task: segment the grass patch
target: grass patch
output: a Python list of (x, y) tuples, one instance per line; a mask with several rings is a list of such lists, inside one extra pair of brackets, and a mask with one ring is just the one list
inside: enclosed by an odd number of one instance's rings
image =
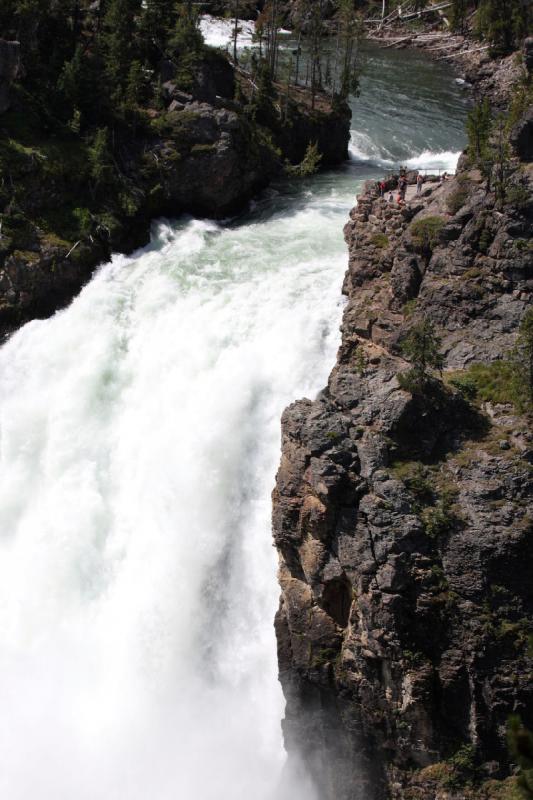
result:
[(437, 216), (430, 216), (413, 222), (410, 228), (413, 244), (416, 250), (422, 253), (427, 254), (432, 252), (439, 242), (440, 235), (441, 231), (445, 224), (445, 218)]
[(413, 298), (405, 303), (402, 309), (402, 313), (406, 318), (410, 318), (414, 313), (417, 303), (417, 298)]
[(490, 402), (496, 404), (508, 404), (513, 403), (513, 367), (509, 361), (500, 360), (487, 364), (473, 364), (466, 370), (450, 372), (445, 375), (445, 382), (461, 392), (466, 399), (472, 402)]
[(389, 239), (387, 235), (382, 233), (375, 233), (371, 238), (371, 243), (376, 247), (382, 249), (386, 249), (389, 245)]

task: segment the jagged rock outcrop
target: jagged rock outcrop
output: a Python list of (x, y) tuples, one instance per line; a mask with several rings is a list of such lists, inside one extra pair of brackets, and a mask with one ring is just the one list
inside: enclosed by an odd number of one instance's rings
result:
[(0, 114), (8, 109), (10, 104), (9, 87), (18, 74), (20, 67), (20, 43), (13, 41), (7, 41), (0, 38)]
[(147, 242), (151, 219), (157, 216), (176, 216), (184, 211), (204, 215), (220, 216), (238, 209), (256, 192), (266, 185), (279, 168), (271, 149), (257, 140), (248, 123), (234, 111), (191, 100), (180, 110), (171, 111), (165, 115), (158, 136), (138, 140), (121, 155), (126, 178), (134, 185), (140, 203), (131, 215), (126, 214), (111, 228), (104, 228), (95, 221), (85, 237), (76, 243), (48, 233), (38, 225), (30, 222), (44, 207), (48, 213), (64, 214), (78, 183), (80, 197), (86, 192), (87, 175), (74, 175), (62, 169), (51, 175), (45, 162), (36, 161), (31, 154), (26, 157), (23, 179), (26, 190), (24, 201), (25, 217), (6, 213), (0, 243), (0, 332), (8, 332), (28, 319), (47, 316), (71, 300), (90, 276), (96, 264), (110, 257), (112, 251), (129, 251)]
[[(317, 784), (321, 800), (490, 797), (493, 778), (504, 778), (509, 769), (505, 730), (511, 712), (533, 725), (533, 659), (528, 643), (533, 617), (533, 436), (530, 421), (506, 404), (471, 402), (452, 386), (436, 382), (423, 394), (404, 390), (397, 375), (407, 370), (398, 343), (416, 319), (430, 319), (441, 337), (447, 372), (503, 358), (512, 348), (521, 318), (532, 303), (533, 253), (530, 246), (533, 218), (533, 164), (522, 164), (514, 174), (516, 202), (497, 208), (477, 172), (463, 167), (459, 179), (426, 186), (422, 198), (413, 197), (403, 209), (389, 204), (367, 186), (344, 231), (349, 251), (341, 348), (327, 387), (315, 401), (299, 400), (285, 411), (282, 422), (282, 458), (274, 493), (273, 532), (280, 559), (281, 602), (276, 621), (281, 682), (288, 702), (284, 730), (288, 752), (300, 751)], [(420, 221), (425, 219), (434, 233), (429, 245), (421, 236)]]

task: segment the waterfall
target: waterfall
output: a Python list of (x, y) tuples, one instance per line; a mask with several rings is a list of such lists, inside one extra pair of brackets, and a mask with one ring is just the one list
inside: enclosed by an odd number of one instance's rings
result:
[(298, 396), (317, 393), (334, 359), (341, 305), (339, 293), (345, 262), (340, 226), (334, 231), (329, 208), (308, 196), (292, 213), (258, 213), (246, 225), (221, 225), (188, 219), (172, 225), (160, 222), (150, 247), (104, 266), (68, 309), (49, 320), (27, 324), (0, 350), (0, 790), (8, 800), (75, 800), (274, 799), (284, 761), (280, 725), (284, 704), (278, 683), (273, 618), (277, 604), (275, 552), (270, 542), (270, 494), (279, 456), (279, 419), (284, 406)]

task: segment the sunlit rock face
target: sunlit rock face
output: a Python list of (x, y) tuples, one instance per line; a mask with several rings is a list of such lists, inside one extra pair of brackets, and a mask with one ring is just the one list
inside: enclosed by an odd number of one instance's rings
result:
[[(301, 400), (286, 408), (282, 421), (282, 456), (274, 494), (273, 529), (280, 560), (281, 601), (276, 621), (280, 675), (288, 705), (284, 728), (287, 748), (303, 748), (306, 763), (324, 799), (440, 797), (438, 778), (448, 779), (451, 768), (446, 761), (465, 745), (481, 779), (509, 774), (506, 727), (510, 713), (518, 713), (531, 726), (533, 699), (528, 631), (533, 612), (533, 474), (533, 438), (528, 420), (509, 405), (469, 403), (461, 393), (436, 381), (422, 394), (402, 390), (398, 376), (410, 366), (402, 358), (399, 342), (413, 324), (426, 317), (441, 338), (446, 369), (457, 370), (507, 357), (531, 300), (532, 254), (523, 244), (531, 234), (532, 188), (526, 165), (518, 177), (530, 201), (500, 210), (486, 194), (479, 173), (462, 169), (460, 181), (427, 182), (419, 198), (410, 189), (405, 209), (378, 197), (374, 184), (368, 185), (344, 230), (350, 259), (343, 289), (348, 299), (343, 318), (341, 348), (326, 388), (315, 401)], [(431, 252), (420, 253), (412, 227), (424, 217), (443, 220)], [(459, 187), (468, 187), (457, 209), (449, 213)]]

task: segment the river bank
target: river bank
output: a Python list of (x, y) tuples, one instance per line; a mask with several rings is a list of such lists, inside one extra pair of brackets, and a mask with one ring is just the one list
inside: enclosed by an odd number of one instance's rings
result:
[(398, 23), (397, 29), (393, 31), (389, 30), (376, 31), (367, 38), (385, 48), (402, 49), (410, 48), (420, 50), (437, 62), (445, 61), (450, 64), (460, 79), (467, 83), (475, 97), (486, 97), (494, 109), (503, 110), (508, 106), (512, 93), (523, 73), (523, 66), (533, 59), (533, 40), (528, 40), (522, 54), (517, 56), (518, 51), (501, 58), (491, 58), (489, 45), (480, 45), (479, 40), (470, 35), (457, 34), (431, 29), (415, 32)]

